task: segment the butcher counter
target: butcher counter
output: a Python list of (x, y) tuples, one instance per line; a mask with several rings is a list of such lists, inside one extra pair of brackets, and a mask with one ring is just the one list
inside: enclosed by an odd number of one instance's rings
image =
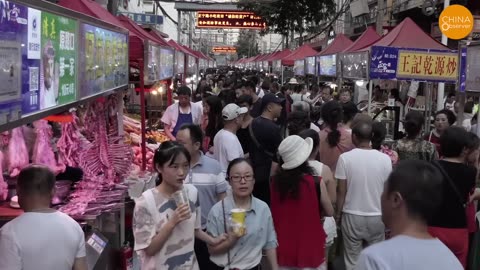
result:
[[(125, 240), (125, 207), (121, 207), (106, 211), (92, 215), (88, 215), (72, 217), (80, 224), (85, 234), (86, 238), (94, 232), (97, 232), (104, 236), (108, 242), (105, 248), (94, 267), (88, 269), (99, 270), (111, 270), (118, 269), (118, 259), (119, 253)], [(23, 213), (23, 210), (11, 208), (8, 202), (0, 202), (0, 227)], [(124, 206), (132, 207), (133, 202), (125, 203)]]

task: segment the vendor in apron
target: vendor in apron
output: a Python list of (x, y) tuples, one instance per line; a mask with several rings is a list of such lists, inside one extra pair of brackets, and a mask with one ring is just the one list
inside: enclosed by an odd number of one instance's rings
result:
[(202, 112), (203, 107), (191, 102), (191, 94), (192, 92), (190, 88), (186, 86), (182, 86), (177, 89), (178, 102), (173, 104), (168, 107), (163, 115), (161, 120), (164, 124), (164, 129), (166, 134), (170, 139), (170, 140), (174, 141), (177, 133), (182, 125), (187, 124), (195, 124), (199, 125), (201, 120)]

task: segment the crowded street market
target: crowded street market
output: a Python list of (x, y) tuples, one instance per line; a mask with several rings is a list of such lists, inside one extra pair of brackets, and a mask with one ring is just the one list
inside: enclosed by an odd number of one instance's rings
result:
[(480, 4), (477, 0), (382, 1), (356, 0), (295, 1), (285, 0), (194, 1), (156, 0), (0, 0), (0, 221), (0, 270), (480, 270), (480, 179)]

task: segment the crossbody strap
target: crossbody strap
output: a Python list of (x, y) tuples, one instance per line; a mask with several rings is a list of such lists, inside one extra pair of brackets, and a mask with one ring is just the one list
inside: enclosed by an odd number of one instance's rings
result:
[(461, 204), (463, 208), (466, 208), (467, 204), (466, 199), (462, 197), (461, 193), (460, 192), (456, 186), (454, 182), (451, 178), (438, 161), (434, 161), (433, 164), (439, 169), (441, 173), (444, 177), (445, 181), (447, 181), (452, 188), (454, 192), (455, 192), (459, 202)]
[(315, 187), (317, 198), (317, 199), (319, 210), (320, 217), (322, 217), (321, 212), (322, 207), (321, 200), (321, 187), (320, 180), (321, 182), (321, 177), (315, 176), (313, 176)]
[(256, 147), (258, 148), (271, 158), (275, 157), (274, 156), (274, 154), (266, 150), (258, 141), (254, 134), (252, 126), (253, 125), (253, 121), (248, 127), (250, 136)]
[[(225, 213), (224, 199), (222, 199), (222, 208), (224, 220), (224, 230), (227, 235), (228, 233), (227, 226), (226, 211)], [(232, 265), (231, 264), (230, 255), (230, 248), (227, 252), (227, 256), (228, 266)]]

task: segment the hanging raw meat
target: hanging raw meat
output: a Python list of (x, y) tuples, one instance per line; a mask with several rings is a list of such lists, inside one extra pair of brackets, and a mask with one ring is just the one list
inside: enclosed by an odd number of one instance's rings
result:
[(29, 164), (29, 156), (27, 148), (24, 139), (23, 134), (22, 127), (12, 129), (11, 136), (8, 146), (8, 166), (9, 173), (11, 177), (17, 177), (21, 170)]
[(107, 132), (109, 135), (118, 136), (119, 125), (118, 116), (118, 96), (116, 95), (110, 95), (107, 100), (108, 123), (108, 132)]
[(0, 152), (0, 200), (6, 200), (8, 193), (8, 186), (4, 179), (3, 174), (3, 165), (4, 156), (2, 152)]
[(61, 163), (58, 163), (55, 157), (55, 153), (53, 151), (51, 142), (52, 136), (52, 132), (51, 127), (46, 120), (38, 120), (33, 123), (35, 130), (37, 136), (36, 137), (32, 158), (33, 163), (38, 164), (42, 164), (47, 166), (56, 174), (61, 173), (65, 171), (65, 164)]
[[(130, 170), (131, 167), (132, 151), (131, 147), (122, 143), (122, 138), (118, 136), (108, 136), (107, 134), (106, 111), (103, 103), (94, 103), (90, 109), (89, 114), (93, 114), (86, 118), (89, 125), (87, 133), (93, 134), (95, 138), (89, 148), (81, 154), (80, 158), (81, 166), (86, 175), (95, 176), (102, 175), (105, 179), (104, 181), (109, 185), (120, 182), (123, 178)], [(94, 130), (88, 130), (92, 128)]]
[(73, 118), (73, 122), (61, 123), (62, 127), (61, 136), (57, 142), (58, 154), (62, 157), (65, 162), (65, 164), (71, 167), (77, 167), (80, 163), (79, 155), (82, 149), (81, 137), (82, 137), (76, 125), (78, 118), (75, 112), (72, 113)]

